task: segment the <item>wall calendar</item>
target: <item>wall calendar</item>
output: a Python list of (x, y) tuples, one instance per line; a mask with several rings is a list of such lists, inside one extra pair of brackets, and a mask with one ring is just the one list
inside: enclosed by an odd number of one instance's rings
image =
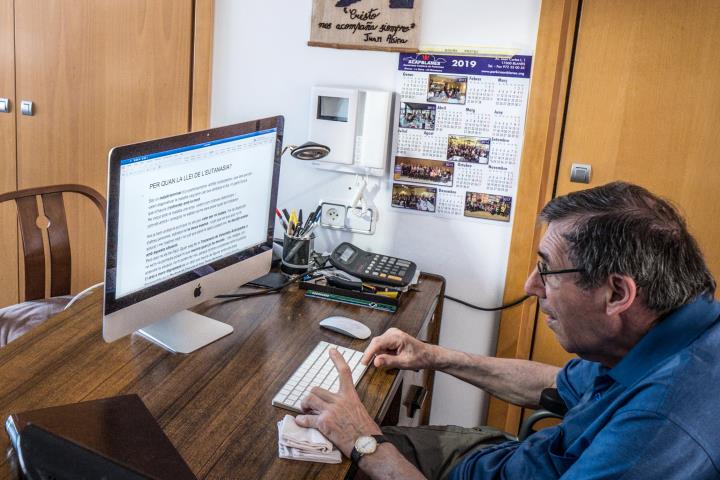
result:
[(513, 208), (513, 197), (517, 185), (527, 106), (532, 56), (518, 55), (499, 58), (419, 54), (400, 54), (398, 78), (399, 106), (396, 118), (396, 142), (392, 176), (391, 207), (422, 214), (462, 219), (483, 219), (509, 222)]

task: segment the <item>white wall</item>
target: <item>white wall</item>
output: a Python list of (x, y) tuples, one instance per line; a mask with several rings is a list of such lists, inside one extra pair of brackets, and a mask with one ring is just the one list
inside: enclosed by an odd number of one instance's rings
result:
[[(285, 144), (299, 144), (308, 140), (309, 93), (313, 85), (366, 87), (395, 91), (398, 53), (327, 49), (307, 47), (312, 0), (259, 1), (216, 0), (212, 110), (212, 126), (279, 114), (286, 117)], [(445, 275), (448, 294), (482, 305), (497, 306), (502, 298), (512, 225), (489, 221), (467, 222), (400, 213), (390, 206), (390, 184), (385, 178), (377, 181), (377, 193), (374, 199), (380, 215), (376, 233), (372, 236), (321, 231), (315, 248), (329, 250), (341, 240), (348, 240), (365, 249), (413, 259), (421, 270)], [(424, 0), (421, 43), (427, 45), (477, 45), (534, 49), (541, 0)], [(287, 155), (283, 159), (278, 206), (302, 209), (309, 213), (320, 200), (352, 200), (349, 191), (355, 176), (319, 171)], [(495, 346), (498, 315), (480, 312), (446, 301), (440, 339), (442, 345), (472, 353), (493, 354)], [(436, 378), (431, 423), (478, 426), (484, 419), (486, 396), (477, 389), (440, 373)]]

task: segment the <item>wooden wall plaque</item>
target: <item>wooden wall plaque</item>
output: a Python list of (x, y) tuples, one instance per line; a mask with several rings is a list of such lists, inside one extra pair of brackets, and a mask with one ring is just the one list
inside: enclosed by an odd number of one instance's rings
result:
[(404, 52), (414, 52), (418, 51), (421, 10), (421, 0), (313, 0), (313, 7), (310, 39), (307, 45), (334, 48), (376, 50)]

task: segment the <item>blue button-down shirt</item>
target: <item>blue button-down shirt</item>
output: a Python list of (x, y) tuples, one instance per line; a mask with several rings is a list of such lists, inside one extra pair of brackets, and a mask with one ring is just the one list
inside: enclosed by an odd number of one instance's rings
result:
[(559, 393), (570, 409), (560, 425), (539, 431), (523, 442), (508, 442), (470, 454), (451, 471), (450, 479), (582, 479), (693, 479), (720, 478), (720, 345), (720, 304), (707, 297), (675, 310), (650, 331), (617, 365), (610, 369), (593, 362), (577, 359), (571, 361), (558, 373), (557, 384)]

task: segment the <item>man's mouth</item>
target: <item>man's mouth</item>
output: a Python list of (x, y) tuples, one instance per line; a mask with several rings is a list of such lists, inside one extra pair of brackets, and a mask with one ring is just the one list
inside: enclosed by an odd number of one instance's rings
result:
[(546, 323), (550, 323), (555, 321), (555, 318), (554, 313), (545, 308), (541, 304), (540, 309), (540, 310), (547, 316)]
[(542, 302), (540, 304), (540, 311), (549, 317), (553, 317), (553, 313), (548, 310)]

